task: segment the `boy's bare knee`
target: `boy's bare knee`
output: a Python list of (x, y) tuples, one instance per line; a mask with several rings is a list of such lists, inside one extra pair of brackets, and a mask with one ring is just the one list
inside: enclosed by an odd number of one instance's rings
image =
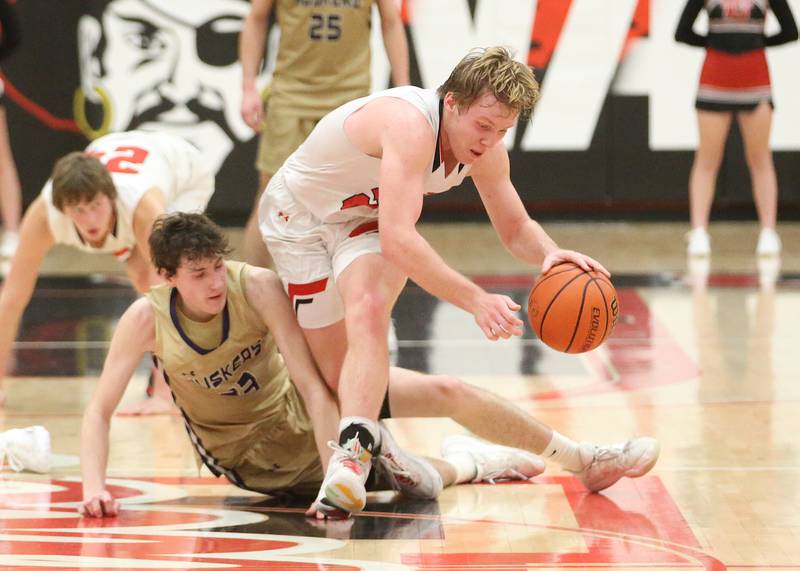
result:
[(456, 377), (448, 375), (433, 375), (430, 380), (430, 385), (437, 401), (449, 408), (453, 408), (457, 409), (468, 397), (471, 390), (470, 386), (460, 379)]
[(388, 301), (386, 296), (379, 292), (364, 292), (347, 305), (345, 320), (347, 324), (348, 331), (357, 331), (362, 340), (364, 335), (385, 335), (388, 329), (389, 319), (387, 312)]

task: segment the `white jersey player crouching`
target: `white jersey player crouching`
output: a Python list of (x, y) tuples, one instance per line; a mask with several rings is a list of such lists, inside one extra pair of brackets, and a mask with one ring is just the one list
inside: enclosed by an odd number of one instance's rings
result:
[(123, 263), (134, 287), (140, 294), (148, 291), (151, 284), (160, 281), (150, 262), (148, 239), (154, 220), (164, 212), (187, 211), (203, 211), (214, 191), (214, 174), (204, 165), (198, 149), (173, 134), (134, 132), (109, 134), (94, 141), (82, 152), (72, 152), (56, 162), (51, 178), (26, 212), (21, 225), (19, 245), (0, 293), (0, 313), (3, 317), (3, 326), (0, 330), (0, 380), (6, 375), (11, 347), (16, 335), (21, 317), (33, 293), (42, 261), (55, 244), (65, 244), (91, 253), (112, 255)]

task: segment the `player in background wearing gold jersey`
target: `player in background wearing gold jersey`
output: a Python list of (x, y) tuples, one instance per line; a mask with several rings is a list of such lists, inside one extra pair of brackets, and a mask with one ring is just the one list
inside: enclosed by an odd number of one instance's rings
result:
[[(338, 432), (339, 413), (331, 393), (317, 369), (279, 278), (272, 271), (222, 259), (229, 250), (221, 231), (202, 214), (177, 213), (158, 219), (149, 241), (153, 260), (166, 284), (153, 287), (147, 295), (133, 303), (120, 319), (95, 393), (84, 414), (81, 441), (83, 497), (79, 510), (88, 517), (115, 516), (120, 506), (105, 488), (109, 422), (135, 369), (146, 351), (156, 354), (199, 457), (215, 475), (224, 475), (235, 485), (260, 492), (293, 491), (312, 494), (319, 488)], [(479, 435), (503, 444), (497, 445), (464, 436), (451, 436), (443, 445), (444, 460), (424, 459), (399, 449), (384, 424), (380, 422), (381, 446), (372, 456), (379, 478), (400, 492), (416, 498), (435, 499), (443, 487), (458, 483), (530, 478), (544, 471), (545, 461), (533, 452), (540, 453), (575, 473), (592, 492), (609, 486), (624, 476), (635, 477), (646, 473), (657, 460), (658, 448), (653, 439), (643, 438), (605, 447), (571, 441), (501, 398), (446, 375), (430, 375), (394, 368), (380, 416), (448, 416)], [(349, 513), (326, 504), (323, 489), (307, 514), (319, 517), (344, 517)], [(359, 505), (367, 498), (353, 498)], [(350, 512), (364, 508), (356, 504)]]
[[(360, 0), (356, 2), (326, 1), (302, 2), (295, 0), (253, 0), (240, 37), (240, 58), (243, 76), (242, 118), (252, 128), (261, 132), (256, 168), (260, 171), (259, 192), (254, 204), (258, 205), (260, 195), (272, 176), (289, 156), (305, 139), (319, 120), (329, 112), (348, 101), (368, 94), (370, 90), (370, 34), (373, 3), (378, 8), (384, 46), (390, 63), (392, 85), (409, 85), (409, 61), (407, 40), (396, 0)], [(277, 60), (266, 106), (256, 86), (256, 80), (265, 48), (270, 12), (274, 9), (280, 32)], [(256, 207), (245, 226), (243, 242), (244, 261), (267, 268), (271, 261), (259, 233)]]

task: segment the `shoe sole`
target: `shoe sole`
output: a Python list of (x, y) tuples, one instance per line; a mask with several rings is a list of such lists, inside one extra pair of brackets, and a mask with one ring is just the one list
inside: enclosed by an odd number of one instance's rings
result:
[(350, 513), (359, 512), (363, 510), (366, 504), (366, 491), (363, 484), (355, 474), (341, 477), (337, 481), (327, 483), (325, 487), (325, 495), (326, 503), (339, 509)]

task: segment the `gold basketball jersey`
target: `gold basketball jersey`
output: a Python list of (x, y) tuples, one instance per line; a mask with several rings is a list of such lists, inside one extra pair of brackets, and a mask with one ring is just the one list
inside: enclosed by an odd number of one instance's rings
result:
[[(208, 322), (193, 322), (184, 315), (179, 307), (177, 290), (165, 285), (154, 286), (147, 295), (155, 311), (156, 355), (162, 364), (168, 384), (181, 411), (191, 440), (203, 462), (217, 475), (225, 474), (234, 484), (264, 491), (289, 488), (304, 480), (309, 472), (318, 472), (319, 462), (310, 421), (271, 334), (256, 311), (249, 306), (244, 294), (245, 280), (250, 267), (244, 263), (228, 261), (226, 265), (227, 279), (227, 302), (223, 312)], [(257, 445), (262, 451), (255, 467), (248, 453)]]
[(370, 36), (372, 0), (276, 0), (276, 15), (280, 31), (280, 38), (276, 66), (272, 83), (270, 109), (305, 117), (320, 118), (329, 111), (350, 100), (368, 94), (370, 86)]

